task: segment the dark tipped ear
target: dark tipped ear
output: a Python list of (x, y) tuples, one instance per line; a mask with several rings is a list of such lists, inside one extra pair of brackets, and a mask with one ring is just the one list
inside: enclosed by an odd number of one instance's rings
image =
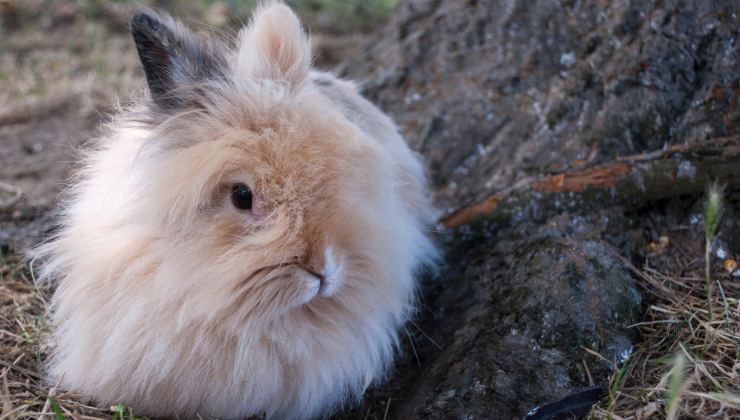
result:
[(211, 45), (200, 42), (186, 29), (169, 17), (160, 18), (150, 13), (142, 13), (134, 16), (130, 22), (130, 27), (146, 76), (151, 95), (155, 103), (165, 108), (175, 108), (183, 105), (188, 101), (182, 94), (182, 88), (210, 78), (218, 77), (225, 68), (225, 64), (222, 54)]

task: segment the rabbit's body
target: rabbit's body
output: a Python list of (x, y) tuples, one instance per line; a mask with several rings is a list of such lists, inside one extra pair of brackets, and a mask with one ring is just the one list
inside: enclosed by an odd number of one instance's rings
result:
[(172, 19), (139, 15), (131, 23), (149, 83), (152, 98), (119, 115), (86, 155), (61, 210), (61, 226), (57, 235), (34, 252), (43, 262), (41, 276), (59, 282), (53, 300), (55, 350), (49, 362), (50, 379), (103, 405), (122, 403), (145, 415), (240, 417), (264, 414), (272, 418), (307, 418), (323, 415), (359, 398), (369, 384), (383, 377), (392, 362), (400, 328), (414, 310), (415, 268), (434, 257), (434, 249), (424, 231), (431, 221), (432, 210), (425, 193), (425, 179), (420, 161), (408, 148), (390, 119), (358, 95), (353, 86), (328, 74), (311, 71), (309, 44), (292, 12), (280, 3), (262, 7), (233, 50), (196, 41)]

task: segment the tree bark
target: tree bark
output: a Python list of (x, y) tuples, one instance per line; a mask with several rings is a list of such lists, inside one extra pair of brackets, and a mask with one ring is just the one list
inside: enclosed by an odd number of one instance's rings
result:
[[(569, 194), (570, 199), (578, 200), (580, 206), (602, 206), (620, 204), (627, 207), (638, 208), (659, 200), (675, 196), (700, 195), (710, 183), (716, 182), (732, 190), (740, 189), (740, 138), (728, 137), (701, 142), (693, 145), (675, 145), (656, 152), (622, 157), (611, 162), (582, 169), (574, 169), (521, 182), (515, 187), (489, 195), (482, 200), (460, 208), (442, 217), (439, 222), (447, 228), (454, 228), (471, 222), (480, 217), (485, 217), (500, 221), (510, 219), (514, 213), (525, 211), (524, 206), (530, 206), (534, 201), (548, 215), (563, 211), (564, 195)], [(582, 166), (580, 162), (575, 162), (572, 167)]]
[[(399, 363), (387, 383), (372, 388), (363, 405), (351, 414), (355, 418), (421, 418), (520, 418), (536, 406), (582, 388), (606, 383), (611, 368), (626, 356), (638, 338), (629, 326), (638, 320), (643, 301), (631, 268), (651, 240), (677, 226), (700, 235), (700, 200), (708, 183), (716, 181), (726, 185), (728, 204), (718, 244), (740, 253), (737, 207), (740, 196), (740, 66), (740, 5), (731, 0), (705, 2), (672, 0), (623, 1), (400, 0), (392, 21), (364, 46), (362, 53), (345, 62), (340, 72), (363, 82), (365, 93), (397, 121), (411, 146), (425, 157), (432, 180), (432, 194), (442, 210), (439, 239), (445, 250), (445, 263), (423, 282), (420, 314), (409, 327)], [(592, 356), (596, 351), (612, 364)]]

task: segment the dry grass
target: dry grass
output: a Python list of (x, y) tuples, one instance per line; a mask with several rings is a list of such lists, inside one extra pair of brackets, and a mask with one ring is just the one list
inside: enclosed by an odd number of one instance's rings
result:
[[(645, 313), (643, 321), (636, 325), (643, 339), (627, 362), (615, 370), (611, 378), (609, 399), (594, 408), (591, 418), (604, 419), (649, 419), (677, 418), (698, 419), (717, 418), (721, 419), (740, 418), (740, 280), (724, 268), (721, 259), (712, 261), (714, 291), (711, 301), (713, 317), (710, 317), (707, 305), (704, 272), (704, 259), (700, 257), (702, 241), (695, 234), (674, 250), (649, 256), (642, 270), (630, 265), (651, 302)], [(693, 248), (694, 259), (685, 251)]]
[(69, 103), (69, 97), (78, 96), (92, 102), (88, 105), (100, 107), (117, 97), (127, 97), (140, 83), (140, 74), (135, 51), (131, 48), (129, 39), (114, 32), (125, 22), (87, 18), (81, 10), (64, 2), (42, 2), (31, 0), (21, 6), (16, 6), (12, 14), (4, 16), (4, 21), (14, 21), (12, 26), (7, 25), (0, 33), (3, 37), (0, 59), (0, 111), (0, 121), (7, 123), (18, 123), (27, 110), (42, 114)]
[(59, 410), (63, 417), (95, 419), (113, 417), (113, 412), (85, 405), (73, 394), (58, 390), (54, 384), (45, 384), (42, 379), (42, 373), (44, 360), (49, 350), (49, 328), (46, 315), (49, 292), (47, 287), (36, 288), (29, 272), (17, 256), (11, 254), (0, 258), (0, 419), (33, 419), (42, 417), (59, 418), (54, 412), (55, 408)]

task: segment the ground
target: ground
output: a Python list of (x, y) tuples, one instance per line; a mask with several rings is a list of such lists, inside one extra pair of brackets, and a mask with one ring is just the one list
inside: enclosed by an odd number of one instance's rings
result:
[[(539, 2), (530, 9), (493, 0), (471, 2), (401, 1), (394, 13), (391, 0), (353, 1), (312, 0), (294, 3), (311, 29), (319, 65), (364, 81), (366, 93), (397, 120), (413, 148), (423, 154), (431, 170), (434, 200), (443, 208), (437, 238), (446, 253), (445, 263), (424, 277), (421, 312), (407, 327), (397, 366), (386, 384), (371, 388), (362, 405), (339, 418), (521, 417), (539, 405), (538, 415), (580, 402), (596, 418), (735, 418), (740, 416), (740, 287), (737, 267), (740, 140), (737, 129), (739, 94), (737, 16), (722, 2), (699, 4), (696, 11), (683, 10), (673, 2), (612, 2), (603, 11), (600, 2)], [(30, 264), (21, 255), (51, 227), (52, 212), (82, 146), (122, 103), (143, 92), (144, 78), (125, 22), (137, 7), (129, 2), (0, 0), (0, 321), (0, 418), (36, 418), (42, 414), (91, 418), (130, 417), (125, 408), (95, 408), (42, 379), (50, 329), (45, 314), (52, 286), (35, 284)], [(247, 18), (251, 2), (185, 2), (161, 0), (152, 3), (182, 17), (199, 30), (230, 32)], [(707, 185), (716, 178), (724, 183), (725, 214), (705, 256), (705, 218), (702, 206)], [(705, 297), (707, 261), (714, 292), (709, 303)], [(601, 401), (582, 389), (605, 385)]]

